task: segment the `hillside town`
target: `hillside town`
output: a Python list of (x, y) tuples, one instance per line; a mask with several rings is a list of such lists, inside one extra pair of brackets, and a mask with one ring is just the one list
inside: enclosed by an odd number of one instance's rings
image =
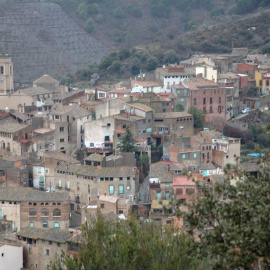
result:
[[(270, 114), (269, 106), (270, 56), (261, 54), (252, 55), (247, 48), (233, 48), (232, 53), (224, 54), (193, 55), (188, 59), (176, 64), (159, 66), (154, 72), (142, 73), (137, 76), (117, 83), (96, 84), (88, 88), (77, 88), (62, 85), (48, 74), (42, 75), (30, 84), (16, 85), (14, 79), (12, 55), (0, 55), (0, 239), (0, 265), (5, 265), (7, 269), (48, 269), (51, 262), (64, 251), (71, 256), (77, 252), (83, 225), (99, 213), (115, 220), (126, 220), (131, 212), (139, 220), (155, 220), (165, 226), (179, 226), (186, 229), (182, 218), (165, 212), (164, 207), (176, 198), (180, 203), (179, 207), (185, 211), (187, 204), (194, 201), (200, 192), (199, 183), (212, 187), (223, 181), (228, 164), (253, 175), (259, 175), (262, 170), (257, 161), (260, 154), (253, 143), (254, 137), (261, 143)], [(231, 173), (231, 182), (242, 181), (242, 174)]]

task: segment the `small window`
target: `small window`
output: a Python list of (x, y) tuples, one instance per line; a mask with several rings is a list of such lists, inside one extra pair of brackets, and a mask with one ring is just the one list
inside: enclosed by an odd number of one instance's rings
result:
[(64, 141), (63, 137), (61, 140), (60, 138), (60, 143), (64, 142)]
[(124, 185), (120, 185), (119, 184), (118, 189), (119, 194), (123, 194), (124, 192)]
[(110, 185), (109, 188), (109, 194), (112, 195), (114, 194), (114, 185)]
[(49, 216), (49, 212), (48, 209), (44, 208), (41, 210), (41, 216), (44, 217), (48, 217)]
[(32, 217), (36, 217), (37, 213), (36, 209), (32, 208), (29, 210), (29, 216)]
[(34, 227), (34, 222), (30, 222), (29, 226), (32, 227)]
[(42, 172), (42, 168), (40, 167), (38, 167), (38, 174), (41, 174)]
[(100, 208), (103, 209), (105, 208), (103, 203), (102, 205), (101, 203)]
[(64, 127), (60, 127), (60, 132), (64, 132)]
[(43, 228), (48, 228), (48, 222), (43, 222), (42, 225)]
[(49, 249), (46, 249), (45, 251), (45, 255), (49, 256), (50, 254), (50, 253)]
[(60, 223), (58, 222), (54, 222), (54, 228), (60, 228)]
[(119, 180), (123, 180), (123, 177), (119, 177)]
[(51, 241), (49, 241), (49, 245), (53, 245), (53, 242)]
[(56, 217), (61, 217), (61, 213), (60, 209), (57, 208), (53, 210), (53, 216)]
[(186, 155), (184, 154), (182, 154), (182, 158), (185, 159), (186, 157)]
[(60, 247), (61, 247), (61, 243), (57, 243), (57, 246)]
[(107, 123), (108, 128), (110, 125), (111, 127), (111, 123)]
[(194, 158), (198, 157), (197, 156), (197, 153), (194, 153)]

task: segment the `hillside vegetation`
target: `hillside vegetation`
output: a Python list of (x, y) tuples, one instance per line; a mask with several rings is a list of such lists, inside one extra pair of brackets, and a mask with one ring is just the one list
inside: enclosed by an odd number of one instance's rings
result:
[[(143, 0), (46, 0), (41, 3), (36, 0), (7, 0), (8, 3), (1, 3), (0, 22), (2, 27), (0, 49), (0, 53), (11, 53), (14, 63), (15, 77), (16, 81), (29, 82), (46, 73), (58, 78), (67, 73), (73, 74), (64, 77), (64, 81), (90, 80), (92, 72), (98, 72), (102, 79), (109, 80), (135, 75), (141, 71), (151, 71), (158, 65), (172, 61), (187, 58), (196, 52), (209, 53), (223, 53), (230, 52), (232, 44), (236, 47), (245, 46), (253, 49), (264, 46), (263, 52), (268, 52), (268, 13), (259, 17), (245, 13), (252, 11), (259, 13), (269, 5), (270, 0), (259, 1), (249, 0), (151, 0), (147, 1)], [(257, 27), (256, 31), (247, 31), (251, 27)], [(254, 17), (243, 21), (244, 16)]]

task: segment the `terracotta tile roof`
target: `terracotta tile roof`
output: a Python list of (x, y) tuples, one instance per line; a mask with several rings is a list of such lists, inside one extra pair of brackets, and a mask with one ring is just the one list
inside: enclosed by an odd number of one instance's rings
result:
[(77, 94), (80, 93), (84, 93), (85, 90), (75, 90), (77, 91), (72, 91), (68, 93), (63, 94), (55, 96), (55, 97), (51, 99), (55, 100), (63, 100), (69, 97), (73, 97), (72, 96)]
[(68, 113), (72, 114), (75, 118), (79, 118), (83, 116), (90, 115), (89, 111), (83, 108), (78, 105), (74, 104), (71, 106), (63, 106), (59, 104), (56, 104), (51, 110), (50, 115), (64, 115)]
[(165, 163), (161, 162), (159, 163), (154, 163), (150, 165), (150, 169), (149, 178), (158, 178), (161, 184), (162, 183), (172, 183), (173, 178), (173, 174), (170, 171), (170, 167), (169, 163)]
[(135, 85), (138, 85), (144, 87), (150, 87), (159, 86), (163, 86), (163, 81), (161, 80), (131, 80), (131, 84), (134, 88)]
[(154, 116), (155, 119), (160, 118), (167, 119), (174, 118), (189, 117), (193, 117), (193, 115), (187, 112), (168, 112), (166, 113), (155, 113)]
[(92, 154), (90, 155), (83, 160), (88, 161), (93, 161), (102, 162), (102, 161), (105, 157), (105, 156), (97, 154)]
[(192, 80), (185, 80), (184, 84), (190, 89), (188, 90), (198, 90), (202, 88), (208, 88), (206, 87), (215, 88), (220, 88), (220, 86), (216, 83), (212, 81), (200, 78), (195, 78)]
[(187, 87), (181, 84), (173, 84), (172, 87), (176, 89), (187, 89)]
[(58, 150), (54, 151), (48, 151), (44, 152), (44, 157), (48, 157), (52, 158), (56, 160), (62, 161), (72, 164), (80, 164), (80, 161), (76, 160), (78, 159), (73, 158), (68, 155), (65, 154), (60, 151), (56, 151)]
[[(32, 88), (28, 88), (20, 89), (14, 93), (12, 93), (18, 95), (18, 93), (23, 93), (27, 95), (33, 96), (45, 94), (50, 94), (54, 91), (41, 87), (30, 87)], [(60, 90), (56, 91), (59, 92), (60, 92)]]
[(54, 131), (53, 129), (49, 128), (37, 128), (39, 129), (35, 129), (34, 132), (39, 134), (43, 134), (48, 133)]
[(63, 165), (59, 165), (55, 170), (58, 171), (71, 172), (77, 175), (93, 177), (125, 177), (134, 176), (136, 172), (136, 168), (130, 166), (112, 167), (95, 167), (84, 165), (71, 165), (67, 166)]
[(25, 187), (0, 187), (0, 197), (2, 201), (6, 201), (27, 202), (69, 202), (69, 197), (68, 193), (64, 192), (54, 192), (52, 193), (43, 191), (35, 190)]
[(26, 125), (15, 123), (7, 123), (4, 125), (0, 125), (0, 132), (10, 133), (14, 133), (29, 126), (30, 125)]
[(119, 198), (114, 196), (112, 196), (100, 195), (99, 200), (108, 202), (115, 203), (117, 202)]
[(40, 239), (54, 242), (65, 243), (72, 237), (72, 233), (68, 231), (59, 229), (57, 228), (49, 228), (45, 229), (32, 227), (29, 227), (21, 229), (21, 231), (17, 233), (17, 236), (19, 236), (37, 240)]
[(199, 167), (200, 170), (214, 170), (217, 168), (211, 163), (207, 163), (205, 164), (201, 164)]
[(58, 83), (60, 82), (50, 76), (45, 74), (45, 75), (42, 76), (34, 81), (33, 84), (39, 84), (37, 83), (46, 84)]
[(190, 179), (186, 176), (177, 176), (179, 177), (175, 177), (173, 180), (173, 186), (177, 185), (190, 186), (194, 186), (196, 185), (194, 181), (191, 179)]
[(31, 119), (31, 118), (24, 114), (17, 111), (12, 111), (14, 112), (10, 112), (10, 116), (11, 115), (23, 121), (26, 121)]
[(152, 111), (152, 108), (144, 104), (137, 102), (135, 103), (128, 103), (126, 104), (130, 106), (146, 112), (148, 112)]

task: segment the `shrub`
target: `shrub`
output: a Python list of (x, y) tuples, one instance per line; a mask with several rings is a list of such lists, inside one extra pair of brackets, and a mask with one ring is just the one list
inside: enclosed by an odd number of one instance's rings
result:
[(90, 18), (86, 21), (85, 26), (86, 27), (84, 27), (87, 32), (90, 33), (94, 32), (95, 30), (95, 24), (92, 18)]

